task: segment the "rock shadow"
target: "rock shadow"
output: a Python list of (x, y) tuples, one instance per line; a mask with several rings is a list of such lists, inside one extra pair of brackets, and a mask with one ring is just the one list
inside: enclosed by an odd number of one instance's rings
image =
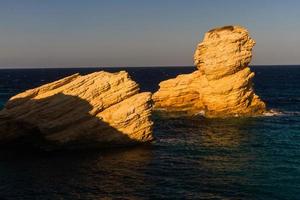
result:
[(7, 102), (6, 106), (0, 113), (0, 146), (6, 148), (6, 147), (21, 148), (36, 148), (44, 150), (73, 149), (82, 149), (109, 148), (117, 146), (132, 146), (141, 142), (129, 137), (124, 133), (118, 130), (100, 118), (95, 116), (95, 112), (91, 113), (93, 106), (87, 101), (76, 96), (68, 95), (61, 93), (52, 96), (40, 99), (33, 99), (30, 97), (14, 99)]

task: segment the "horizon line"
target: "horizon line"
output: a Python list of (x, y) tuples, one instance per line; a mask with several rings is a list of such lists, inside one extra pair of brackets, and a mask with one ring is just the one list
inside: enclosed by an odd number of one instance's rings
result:
[[(52, 66), (36, 67), (26, 67), (28, 66), (22, 67), (0, 67), (0, 70), (5, 69), (65, 69), (90, 68), (147, 68), (170, 67), (195, 67), (196, 69), (196, 66), (190, 65), (164, 65), (158, 66), (160, 65), (156, 65), (152, 66), (80, 66), (72, 67), (64, 66), (60, 67), (56, 66), (50, 67)], [(253, 65), (248, 65), (251, 67), (260, 67), (273, 66), (287, 66), (300, 67), (300, 64), (257, 64)]]

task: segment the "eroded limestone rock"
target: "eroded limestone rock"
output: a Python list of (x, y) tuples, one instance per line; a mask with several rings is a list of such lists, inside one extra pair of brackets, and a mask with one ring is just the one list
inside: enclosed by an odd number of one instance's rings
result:
[(265, 110), (265, 103), (254, 93), (252, 81), (254, 74), (248, 66), (251, 60), (252, 55), (251, 51), (255, 43), (253, 39), (251, 39), (247, 30), (240, 26), (226, 26), (221, 28), (217, 28), (209, 31), (205, 34), (204, 39), (197, 47), (194, 56), (194, 62), (198, 70), (190, 74), (179, 75), (176, 78), (167, 80), (160, 83), (160, 89), (152, 96), (155, 103), (155, 109), (159, 111), (173, 113), (179, 113), (183, 115), (193, 115), (202, 114), (207, 117), (245, 116), (261, 115)]
[(151, 97), (151, 93), (146, 92), (140, 93), (138, 84), (131, 79), (126, 72), (112, 73), (102, 71), (83, 76), (76, 74), (34, 89), (28, 90), (13, 97), (8, 101), (5, 107), (0, 113), (0, 143), (4, 144), (16, 141), (29, 141), (34, 145), (44, 148), (57, 148), (65, 147), (70, 148), (103, 147), (110, 147), (116, 145), (127, 145), (139, 142), (148, 142), (153, 139), (152, 132), (152, 122), (150, 118), (152, 108)]

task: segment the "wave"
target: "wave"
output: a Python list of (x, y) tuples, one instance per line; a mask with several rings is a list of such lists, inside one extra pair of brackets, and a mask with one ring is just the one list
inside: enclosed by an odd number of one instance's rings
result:
[(300, 111), (281, 111), (273, 109), (271, 109), (269, 110), (262, 115), (266, 117), (279, 116), (300, 116)]

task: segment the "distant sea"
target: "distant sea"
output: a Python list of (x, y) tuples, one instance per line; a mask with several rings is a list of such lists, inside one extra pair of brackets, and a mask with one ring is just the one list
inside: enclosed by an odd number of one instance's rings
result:
[[(265, 200), (284, 199), (300, 199), (300, 66), (255, 66), (251, 69), (256, 73), (254, 84), (256, 92), (267, 104), (269, 109), (275, 110), (277, 114), (263, 117), (218, 119), (185, 118), (175, 119), (161, 119), (154, 116), (154, 134), (157, 140), (151, 145), (113, 150), (86, 152), (61, 152), (47, 153), (31, 151), (16, 151), (0, 150), (0, 199), (18, 200), (29, 199), (101, 199), (105, 197), (109, 199), (248, 199), (261, 199)], [(167, 67), (147, 68), (83, 68), (61, 69), (10, 69), (0, 70), (0, 108), (12, 96), (27, 89), (41, 85), (75, 73), (85, 74), (101, 70), (113, 72), (123, 70), (128, 71), (132, 78), (139, 83), (142, 91), (157, 91), (159, 82), (183, 73), (189, 73), (196, 70), (192, 67)]]

